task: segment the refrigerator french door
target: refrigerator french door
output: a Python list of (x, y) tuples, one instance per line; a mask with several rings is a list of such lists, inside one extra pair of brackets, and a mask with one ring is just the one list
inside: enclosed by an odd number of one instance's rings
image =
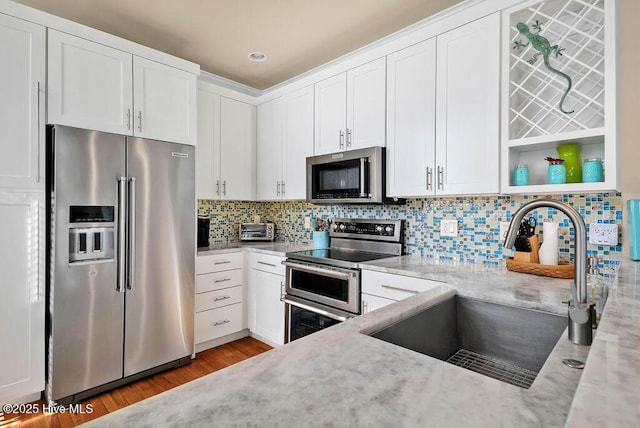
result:
[(194, 148), (190, 146), (58, 126), (48, 128), (48, 186), (50, 201), (48, 212), (49, 241), (48, 318), (48, 352), (47, 399), (55, 402), (75, 401), (144, 374), (184, 362), (193, 352), (195, 225), (195, 193)]

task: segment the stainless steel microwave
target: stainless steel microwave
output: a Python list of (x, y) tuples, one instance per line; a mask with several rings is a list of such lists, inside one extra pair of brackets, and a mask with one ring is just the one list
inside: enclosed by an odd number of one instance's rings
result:
[(385, 176), (385, 149), (381, 147), (366, 148), (310, 157), (306, 157), (307, 175), (307, 201), (318, 204), (383, 203), (385, 198), (384, 192)]

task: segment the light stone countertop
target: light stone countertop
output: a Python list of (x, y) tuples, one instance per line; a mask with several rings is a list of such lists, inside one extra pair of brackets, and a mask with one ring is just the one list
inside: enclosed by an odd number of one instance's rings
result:
[(299, 251), (313, 248), (311, 243), (289, 242), (278, 242), (235, 242), (216, 244), (206, 249), (198, 249), (197, 256), (203, 256), (235, 252), (246, 250), (254, 252), (269, 254), (279, 256), (283, 256), (288, 252)]
[(589, 348), (572, 344), (564, 333), (530, 389), (526, 390), (462, 369), (436, 359), (373, 338), (360, 332), (373, 332), (410, 316), (455, 294), (496, 302), (566, 314), (566, 306), (560, 303), (569, 297), (568, 281), (509, 272), (504, 269), (448, 263), (403, 256), (361, 264), (364, 269), (415, 276), (443, 282), (441, 286), (311, 335), (90, 422), (88, 426), (268, 426), (323, 426), (466, 427), (585, 426), (635, 426), (640, 420), (637, 403), (640, 385), (640, 263), (625, 262), (610, 296), (584, 371), (570, 369), (561, 363), (564, 358), (585, 359)]

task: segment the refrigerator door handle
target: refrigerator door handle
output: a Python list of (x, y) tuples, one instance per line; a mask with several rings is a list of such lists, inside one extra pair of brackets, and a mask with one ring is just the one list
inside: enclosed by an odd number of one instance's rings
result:
[(125, 292), (126, 270), (126, 259), (125, 255), (126, 233), (126, 223), (125, 218), (127, 213), (126, 206), (126, 197), (125, 199), (127, 177), (121, 177), (117, 179), (118, 183), (117, 199), (118, 207), (118, 220), (117, 243), (117, 267), (116, 290), (119, 292)]
[(136, 250), (135, 246), (136, 238), (136, 179), (132, 176), (129, 180), (128, 205), (128, 248), (127, 290), (133, 290), (135, 286), (136, 258)]

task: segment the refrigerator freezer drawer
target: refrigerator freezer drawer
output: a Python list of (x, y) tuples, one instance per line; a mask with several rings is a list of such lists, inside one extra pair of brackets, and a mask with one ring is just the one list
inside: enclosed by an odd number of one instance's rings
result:
[(242, 285), (243, 283), (243, 273), (242, 269), (213, 273), (198, 275), (196, 277), (196, 293), (200, 293)]
[(242, 302), (243, 298), (243, 285), (204, 293), (197, 294), (195, 302), (195, 311), (200, 312)]
[(210, 273), (236, 269), (241, 269), (243, 266), (243, 253), (239, 251), (239, 252), (219, 254), (214, 255), (200, 256), (196, 257), (196, 274)]
[(195, 316), (195, 343), (197, 344), (211, 340), (240, 331), (244, 328), (243, 317), (243, 303), (239, 303), (198, 313)]

